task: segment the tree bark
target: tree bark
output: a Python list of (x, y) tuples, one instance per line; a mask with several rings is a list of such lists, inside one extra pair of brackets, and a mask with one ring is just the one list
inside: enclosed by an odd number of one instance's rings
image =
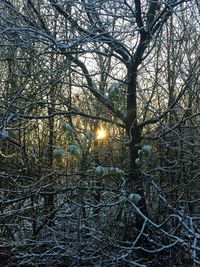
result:
[(125, 121), (126, 129), (129, 140), (129, 148), (130, 154), (129, 158), (130, 162), (130, 176), (129, 180), (130, 190), (134, 190), (135, 186), (138, 182), (139, 179), (138, 174), (138, 167), (135, 163), (135, 161), (138, 156), (138, 151), (140, 147), (141, 137), (141, 130), (138, 126), (137, 121), (137, 92), (136, 94), (137, 88), (137, 69), (131, 66), (128, 70), (128, 84), (127, 105), (127, 116)]
[[(128, 193), (137, 193), (141, 195), (141, 199), (137, 205), (144, 214), (148, 216), (147, 212), (147, 208), (145, 200), (145, 194), (142, 180), (140, 167), (136, 165), (136, 160), (138, 157), (138, 151), (141, 147), (142, 133), (142, 128), (138, 125), (137, 118), (137, 69), (133, 66), (128, 69), (128, 83), (127, 106), (127, 116), (125, 122), (127, 134), (129, 138), (129, 159), (130, 163), (129, 168), (129, 175), (127, 181), (127, 189)], [(140, 230), (143, 224), (143, 220), (140, 216), (136, 216), (136, 220), (135, 224), (137, 229)]]

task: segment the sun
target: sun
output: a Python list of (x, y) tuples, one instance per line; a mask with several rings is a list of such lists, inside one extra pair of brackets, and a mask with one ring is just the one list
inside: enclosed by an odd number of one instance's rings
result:
[(103, 140), (103, 139), (107, 138), (108, 133), (107, 132), (104, 128), (100, 127), (102, 128), (97, 129), (96, 134), (97, 141), (98, 140)]

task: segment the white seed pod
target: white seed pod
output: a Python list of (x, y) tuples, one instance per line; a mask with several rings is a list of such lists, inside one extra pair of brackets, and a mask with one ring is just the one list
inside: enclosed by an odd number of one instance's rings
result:
[(86, 181), (82, 180), (81, 179), (78, 183), (78, 186), (81, 188), (87, 188), (88, 187), (88, 183)]
[(135, 161), (136, 166), (140, 166), (141, 165), (141, 161), (140, 158), (136, 158)]
[(3, 128), (0, 132), (0, 138), (4, 139), (8, 137), (9, 135), (8, 131), (7, 131), (4, 129)]
[(118, 176), (123, 176), (124, 175), (124, 171), (118, 168), (115, 168), (115, 175)]
[(141, 196), (140, 195), (135, 193), (131, 193), (128, 198), (129, 198), (129, 200), (135, 204), (136, 204), (141, 200)]
[(67, 132), (67, 133), (72, 135), (74, 133), (74, 129), (73, 128), (70, 124), (65, 123), (62, 125), (62, 129)]
[(142, 149), (142, 150), (146, 152), (150, 152), (151, 150), (152, 149), (150, 145), (144, 145)]
[(91, 131), (87, 131), (85, 134), (85, 136), (87, 139), (91, 139), (92, 137), (93, 136)]
[(80, 152), (79, 148), (75, 145), (69, 145), (67, 149), (67, 150), (71, 155), (75, 157), (79, 157), (80, 156)]
[(103, 176), (105, 173), (105, 168), (101, 166), (97, 166), (95, 169), (95, 174), (99, 176)]
[(59, 147), (58, 147), (54, 149), (53, 152), (53, 157), (57, 159), (61, 159), (63, 154), (63, 150)]

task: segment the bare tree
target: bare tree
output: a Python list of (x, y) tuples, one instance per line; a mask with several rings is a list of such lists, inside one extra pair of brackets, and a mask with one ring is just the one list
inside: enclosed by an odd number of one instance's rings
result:
[[(177, 266), (190, 264), (194, 266), (199, 265), (199, 215), (193, 204), (198, 202), (198, 190), (193, 190), (192, 197), (187, 189), (199, 184), (198, 152), (199, 132), (199, 55), (198, 45), (199, 39), (199, 22), (198, 15), (199, 7), (197, 1), (134, 1), (130, 0), (118, 1), (107, 1), (85, 0), (65, 1), (48, 0), (37, 1), (28, 0), (24, 1), (0, 1), (0, 15), (2, 75), (3, 100), (1, 104), (1, 134), (4, 140), (15, 147), (26, 160), (22, 159), (24, 167), (33, 166), (33, 172), (23, 173), (35, 181), (30, 183), (30, 195), (26, 196), (21, 183), (18, 190), (25, 200), (24, 207), (32, 200), (32, 218), (29, 212), (19, 216), (19, 224), (24, 220), (29, 217), (34, 225), (34, 238), (44, 240), (53, 232), (55, 248), (64, 256), (68, 256), (69, 264), (78, 266), (97, 264), (104, 266), (149, 266), (166, 266), (169, 255), (173, 255), (172, 265)], [(104, 146), (96, 140), (92, 143), (87, 130), (94, 131), (103, 123), (109, 126), (113, 133), (119, 131), (114, 140)], [(28, 128), (38, 122), (38, 141), (33, 140), (33, 150), (39, 151), (41, 163), (29, 161), (30, 152), (26, 142), (31, 138)], [(120, 148), (120, 153), (126, 155), (121, 166), (115, 167), (107, 153), (106, 147)], [(61, 219), (69, 220), (66, 231), (73, 248), (66, 253), (62, 252), (62, 241), (65, 245), (65, 224)], [(44, 199), (51, 199), (51, 209), (43, 215), (34, 205), (40, 206)], [(72, 169), (72, 177), (62, 189), (60, 175), (68, 175), (64, 170), (67, 165), (67, 172)], [(8, 135), (15, 127), (25, 135), (15, 140)], [(104, 158), (104, 167), (96, 153), (91, 152), (98, 143)], [(61, 158), (63, 144), (68, 142), (68, 152), (74, 157)], [(67, 136), (67, 141), (59, 131), (62, 120), (66, 122), (64, 129)], [(50, 247), (49, 257), (55, 255), (54, 247)], [(41, 152), (42, 145), (47, 148), (46, 154)], [(64, 210), (71, 207), (71, 211), (64, 216)], [(11, 204), (5, 196), (2, 203)], [(114, 155), (114, 163), (118, 159), (120, 155)], [(42, 239), (44, 228), (48, 234)], [(153, 257), (154, 252), (159, 257), (160, 261)], [(20, 195), (14, 202), (21, 201)], [(175, 255), (177, 251), (181, 251), (177, 258)], [(29, 185), (25, 178), (25, 188)], [(39, 141), (42, 135), (45, 142)], [(94, 218), (98, 213), (98, 220)]]

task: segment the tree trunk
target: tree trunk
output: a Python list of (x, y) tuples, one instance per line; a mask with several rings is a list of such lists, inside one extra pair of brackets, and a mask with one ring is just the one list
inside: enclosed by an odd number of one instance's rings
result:
[[(137, 122), (136, 119), (127, 121), (126, 126), (126, 130), (129, 137), (129, 159), (130, 163), (129, 168), (129, 173), (126, 185), (128, 195), (131, 193), (136, 193), (141, 196), (141, 200), (136, 204), (140, 211), (148, 217), (148, 213), (147, 208), (145, 197), (145, 192), (142, 179), (141, 170), (139, 166), (137, 166), (135, 161), (138, 157), (138, 151), (141, 147), (142, 134), (142, 130), (137, 126)], [(136, 238), (135, 234), (134, 227), (138, 230), (138, 235), (141, 230), (143, 226), (144, 220), (140, 215), (136, 213), (134, 218), (130, 217), (126, 225), (124, 239), (127, 241), (131, 241)], [(137, 254), (138, 258), (149, 259), (149, 254), (144, 251), (138, 250)], [(137, 245), (142, 247), (143, 245), (147, 243), (146, 237), (142, 235), (138, 241)]]
[[(142, 133), (142, 129), (138, 126), (137, 119), (137, 97), (136, 93), (137, 81), (137, 69), (133, 67), (128, 69), (128, 83), (127, 106), (127, 117), (125, 122), (126, 124), (126, 128), (127, 134), (129, 138), (129, 159), (130, 163), (129, 168), (129, 175), (127, 181), (127, 191), (130, 195), (130, 193), (138, 193), (141, 197), (141, 199), (137, 205), (143, 213), (147, 216), (147, 209), (145, 199), (145, 194), (142, 180), (140, 167), (138, 167), (135, 161), (138, 157), (138, 151), (141, 147)], [(143, 219), (140, 215), (136, 215), (136, 220), (135, 225), (139, 232), (143, 224)]]
[(132, 66), (128, 68), (128, 84), (127, 105), (127, 115), (125, 123), (126, 125), (126, 129), (129, 140), (129, 148), (130, 154), (129, 158), (130, 162), (130, 170), (129, 168), (130, 173), (128, 181), (128, 186), (129, 190), (134, 191), (140, 180), (139, 177), (139, 171), (138, 167), (135, 162), (136, 158), (138, 158), (138, 151), (140, 147), (141, 137), (141, 129), (138, 127), (137, 122), (137, 97), (136, 92), (137, 80), (136, 82), (137, 76), (137, 69)]

